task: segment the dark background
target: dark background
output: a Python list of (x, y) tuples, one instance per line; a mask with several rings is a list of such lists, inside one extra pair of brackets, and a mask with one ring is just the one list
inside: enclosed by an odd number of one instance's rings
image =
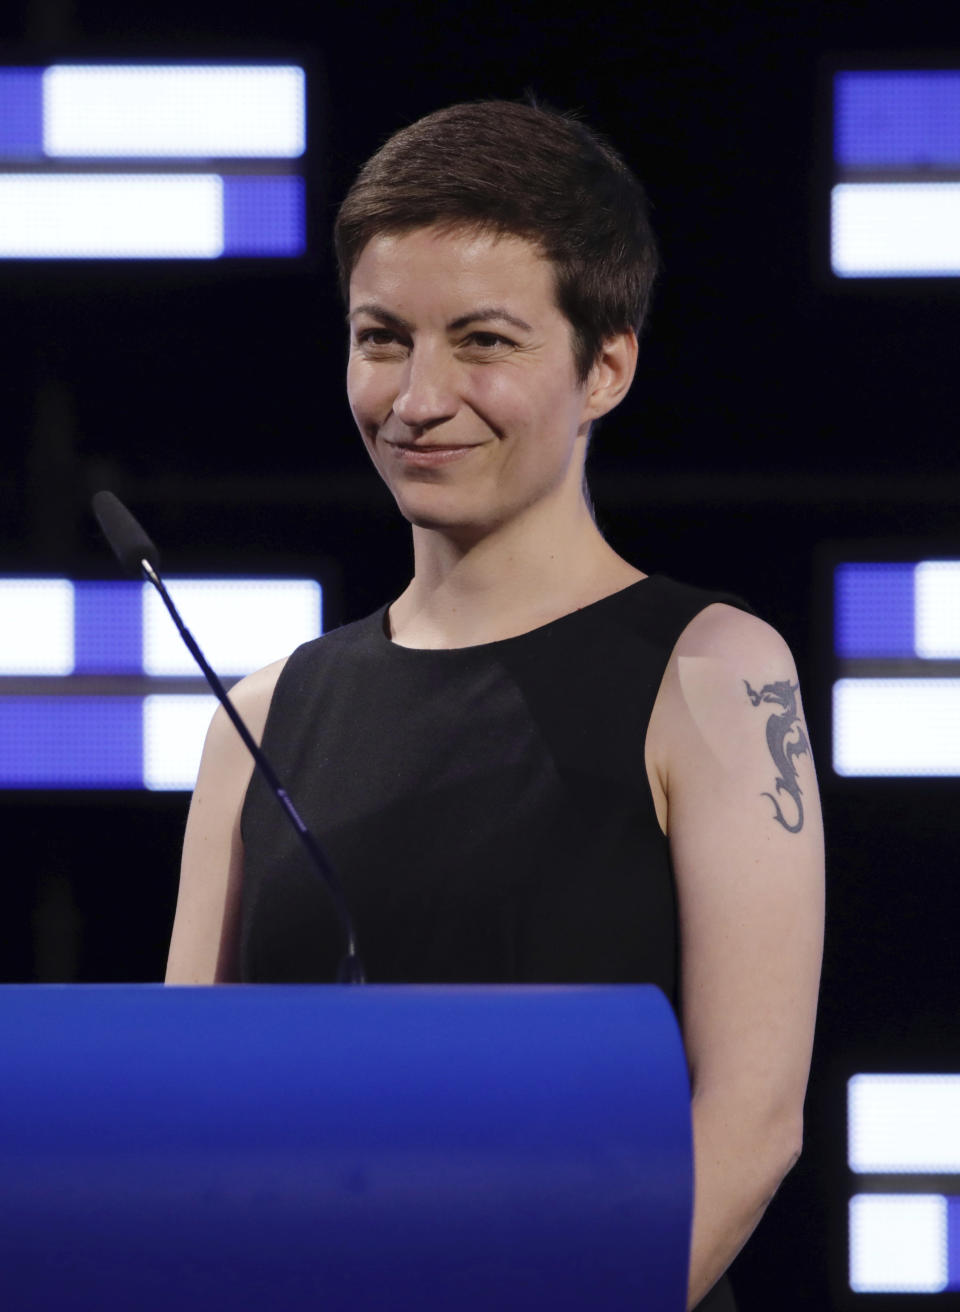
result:
[[(821, 1015), (808, 1108), (806, 1153), (733, 1271), (743, 1311), (837, 1307), (846, 1188), (843, 1166), (843, 1078), (855, 1069), (960, 1069), (954, 929), (960, 902), (955, 890), (956, 788), (952, 781), (836, 781), (828, 765), (824, 543), (889, 537), (957, 552), (957, 352), (960, 300), (951, 284), (831, 286), (820, 272), (826, 235), (823, 57), (873, 50), (888, 58), (960, 48), (956, 5), (885, 2), (619, 3), (552, 9), (524, 3), (343, 3), (180, 0), (5, 4), (0, 11), (2, 59), (110, 55), (300, 57), (311, 67), (312, 223), (316, 252), (307, 267), (0, 267), (0, 570), (80, 573), (112, 570), (85, 506), (90, 491), (112, 485), (146, 521), (172, 569), (305, 567), (324, 557), (340, 562), (342, 619), (357, 618), (399, 591), (410, 567), (405, 527), (367, 468), (343, 396), (344, 337), (326, 243), (332, 212), (356, 168), (391, 130), (457, 98), (521, 95), (529, 87), (557, 107), (578, 109), (621, 148), (648, 185), (665, 261), (632, 395), (595, 438), (591, 478), (601, 523), (616, 547), (643, 569), (739, 592), (784, 632), (798, 656), (822, 778), (829, 850), (828, 930)], [(186, 798), (172, 795), (2, 795), (4, 916), (0, 917), (0, 979), (155, 980), (162, 974)]]

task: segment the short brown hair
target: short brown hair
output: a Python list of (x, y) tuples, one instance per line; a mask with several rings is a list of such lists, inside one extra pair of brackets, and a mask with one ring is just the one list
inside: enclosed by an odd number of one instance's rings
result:
[(433, 226), (483, 229), (529, 239), (555, 267), (557, 305), (571, 323), (577, 376), (584, 382), (606, 339), (619, 332), (641, 328), (657, 266), (656, 246), (641, 185), (617, 152), (593, 131), (571, 116), (529, 104), (495, 100), (458, 104), (433, 113), (394, 134), (364, 166), (342, 204), (335, 224), (335, 243), (342, 294), (348, 300), (350, 275), (371, 237)]

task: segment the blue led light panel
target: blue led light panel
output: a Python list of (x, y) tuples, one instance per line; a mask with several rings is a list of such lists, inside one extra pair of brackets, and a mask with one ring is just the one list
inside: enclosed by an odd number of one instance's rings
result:
[(43, 70), (27, 68), (0, 68), (0, 159), (13, 160), (35, 160), (43, 157)]
[(133, 65), (55, 65), (43, 70), (43, 137), (45, 154), (52, 157), (81, 158), (295, 158), (303, 154), (305, 143), (305, 72), (297, 66)]
[[(889, 1074), (858, 1074), (849, 1080), (847, 1092), (847, 1152), (849, 1169), (857, 1176), (857, 1190), (848, 1203), (848, 1266), (850, 1290), (860, 1294), (936, 1294), (960, 1291), (960, 1077), (948, 1074)], [(883, 1176), (883, 1190), (870, 1179)]]
[(10, 789), (121, 789), (142, 787), (143, 737), (141, 699), (135, 696), (13, 696), (0, 694), (0, 786)]
[[(205, 733), (217, 705), (151, 585), (136, 582), (0, 577), (0, 787), (11, 789), (133, 789), (190, 790), (194, 785)], [(322, 588), (314, 579), (168, 578), (169, 590), (208, 659), (226, 683), (280, 658), (322, 632)]]
[(301, 256), (306, 250), (305, 150), (306, 146), (306, 82), (304, 70), (296, 65), (102, 64), (0, 69), (0, 258), (17, 260), (287, 258)]
[(834, 578), (835, 653), (842, 658), (873, 657), (910, 657), (914, 656), (915, 566), (911, 563), (847, 563), (837, 566)]
[(960, 277), (960, 69), (918, 70), (839, 71), (834, 78), (833, 146), (835, 177), (831, 193), (831, 265), (839, 277)]
[(833, 770), (844, 776), (960, 777), (960, 560), (917, 560), (905, 562), (846, 562), (834, 570), (834, 661), (837, 674), (832, 691)]

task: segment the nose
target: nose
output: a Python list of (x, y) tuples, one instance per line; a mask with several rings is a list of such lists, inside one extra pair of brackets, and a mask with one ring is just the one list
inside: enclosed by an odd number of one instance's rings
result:
[(393, 405), (394, 414), (406, 426), (415, 430), (426, 431), (452, 418), (458, 407), (455, 385), (455, 362), (449, 359), (442, 347), (417, 343), (409, 354), (400, 388)]

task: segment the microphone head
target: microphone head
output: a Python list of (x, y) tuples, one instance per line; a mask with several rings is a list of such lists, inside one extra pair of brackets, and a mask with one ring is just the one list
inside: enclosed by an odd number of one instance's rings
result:
[(140, 562), (145, 559), (155, 572), (159, 572), (159, 552), (142, 527), (129, 511), (112, 492), (103, 490), (95, 494), (90, 502), (93, 512), (105, 537), (125, 570), (138, 578), (142, 573)]

